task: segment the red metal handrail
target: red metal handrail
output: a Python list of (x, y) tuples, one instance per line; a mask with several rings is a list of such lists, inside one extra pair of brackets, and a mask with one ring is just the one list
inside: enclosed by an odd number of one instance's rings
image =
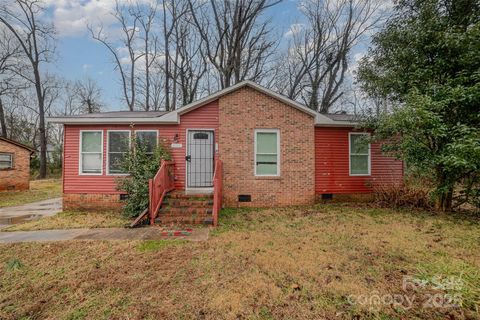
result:
[(223, 187), (223, 177), (222, 179), (223, 171), (223, 164), (221, 160), (217, 159), (215, 163), (214, 175), (213, 178), (213, 196), (214, 194), (213, 203), (213, 225), (216, 226), (218, 225), (218, 216), (220, 211), (222, 207)]
[(149, 206), (150, 224), (154, 225), (154, 223), (163, 200), (167, 192), (174, 190), (174, 178), (173, 169), (174, 163), (171, 161), (166, 161), (162, 160), (161, 165), (159, 169), (154, 178), (149, 180)]

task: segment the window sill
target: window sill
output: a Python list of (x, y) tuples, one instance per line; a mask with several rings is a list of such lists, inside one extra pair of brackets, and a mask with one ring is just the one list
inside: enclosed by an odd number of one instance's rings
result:
[(255, 176), (255, 180), (282, 180), (282, 177), (280, 176)]
[(11, 171), (16, 169), (14, 168), (4, 168), (0, 169), (0, 171)]

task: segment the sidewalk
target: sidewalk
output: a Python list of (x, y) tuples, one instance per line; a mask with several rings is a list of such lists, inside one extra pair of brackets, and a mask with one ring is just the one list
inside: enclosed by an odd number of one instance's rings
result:
[(4, 232), (0, 232), (0, 243), (37, 242), (56, 241), (79, 240), (151, 240), (174, 239), (181, 239), (191, 241), (204, 241), (208, 239), (209, 232), (209, 228), (203, 228), (193, 229), (188, 232), (169, 232), (156, 227), (146, 227), (133, 229), (119, 228), (80, 229), (51, 230), (31, 231)]

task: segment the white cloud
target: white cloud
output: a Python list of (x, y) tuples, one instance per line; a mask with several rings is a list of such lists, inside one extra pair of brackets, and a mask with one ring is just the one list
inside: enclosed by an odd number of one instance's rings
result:
[(366, 54), (366, 48), (363, 48), (364, 51), (356, 52), (358, 53), (353, 54), (352, 59), (353, 60), (348, 70), (348, 73), (353, 76), (356, 72), (358, 69), (360, 61)]
[(92, 68), (93, 66), (90, 64), (83, 64), (82, 67), (83, 71), (85, 72)]
[[(106, 27), (113, 25), (116, 21), (112, 14), (115, 8), (116, 2), (115, 0), (46, 0), (46, 4), (52, 9), (54, 23), (58, 31), (60, 36), (81, 36), (87, 32), (87, 26), (90, 24), (96, 25), (101, 24)], [(131, 2), (130, 0), (119, 0), (119, 4), (127, 4)], [(153, 0), (143, 0), (140, 2), (147, 4), (151, 4)]]
[(291, 25), (290, 25), (289, 29), (284, 35), (284, 37), (292, 37), (297, 34), (301, 32), (305, 27), (305, 24), (299, 23), (295, 23)]

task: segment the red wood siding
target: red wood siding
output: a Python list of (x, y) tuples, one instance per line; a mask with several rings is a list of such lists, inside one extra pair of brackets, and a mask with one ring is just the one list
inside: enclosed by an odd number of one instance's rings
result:
[(381, 143), (376, 143), (371, 145), (371, 176), (349, 176), (349, 132), (354, 132), (353, 128), (337, 128), (315, 127), (315, 190), (317, 194), (329, 193), (334, 194), (345, 194), (366, 193), (371, 192), (375, 184), (385, 184), (402, 181), (403, 175), (403, 162), (381, 154)]
[[(116, 190), (116, 181), (117, 176), (106, 174), (107, 130), (127, 130), (132, 128), (128, 125), (65, 125), (64, 142), (64, 178), (64, 193), (85, 193), (108, 194), (118, 194), (123, 192)], [(178, 134), (178, 143), (182, 144), (182, 148), (177, 148), (171, 149), (172, 157), (175, 163), (175, 188), (184, 188), (185, 184), (185, 176), (186, 134), (187, 129), (215, 129), (215, 139), (217, 139), (218, 117), (218, 100), (208, 104), (181, 116), (179, 125), (135, 125), (132, 130), (158, 130), (160, 142), (170, 146), (173, 141), (175, 134)], [(102, 175), (79, 175), (79, 150), (80, 130), (103, 130), (104, 137), (103, 142), (103, 171)]]

